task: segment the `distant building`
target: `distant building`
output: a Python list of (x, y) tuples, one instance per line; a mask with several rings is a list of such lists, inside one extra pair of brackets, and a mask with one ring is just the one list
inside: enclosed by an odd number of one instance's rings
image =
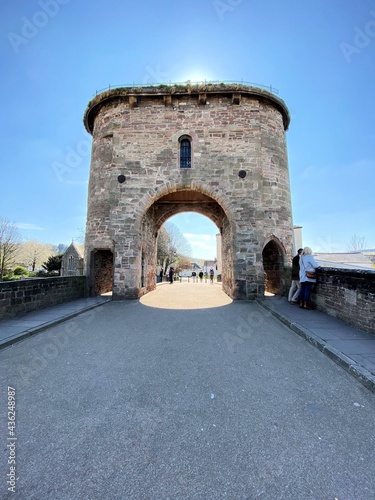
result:
[(78, 245), (72, 242), (63, 255), (62, 259), (61, 276), (79, 276), (84, 274), (84, 245)]
[(209, 274), (211, 267), (214, 269), (214, 273), (215, 277), (218, 273), (217, 272), (217, 261), (216, 259), (214, 260), (208, 260), (204, 261), (203, 269), (204, 274)]
[(191, 264), (191, 271), (196, 271), (196, 272), (201, 270), (201, 268), (197, 263), (193, 262)]
[(314, 251), (313, 255), (321, 267), (328, 267), (350, 269), (373, 269), (373, 263), (370, 257), (359, 251), (355, 252), (331, 253), (315, 252)]
[(294, 249), (293, 254), (296, 255), (299, 248), (303, 248), (302, 241), (302, 226), (294, 226), (293, 229), (293, 247)]

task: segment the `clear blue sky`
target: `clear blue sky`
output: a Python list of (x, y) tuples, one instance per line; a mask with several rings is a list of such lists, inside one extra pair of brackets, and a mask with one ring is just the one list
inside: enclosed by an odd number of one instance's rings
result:
[[(85, 225), (91, 138), (83, 127), (82, 118), (86, 105), (95, 92), (111, 84), (171, 82), (202, 79), (213, 80), (241, 80), (274, 86), (289, 107), (292, 119), (287, 135), (294, 224), (303, 226), (304, 244), (321, 251), (345, 251), (352, 234), (366, 237), (368, 246), (375, 247), (375, 217), (374, 198), (375, 176), (375, 4), (373, 0), (344, 1), (340, 0), (222, 0), (192, 0), (188, 3), (162, 0), (138, 2), (65, 0), (19, 0), (2, 4), (0, 41), (1, 59), (1, 178), (0, 215), (17, 222), (23, 237), (50, 243), (69, 243)], [(200, 241), (204, 243), (208, 229), (188, 214), (183, 214), (178, 225), (183, 233), (201, 234)], [(54, 164), (68, 162), (73, 168), (62, 176), (55, 175)], [(209, 250), (202, 258), (214, 257)]]

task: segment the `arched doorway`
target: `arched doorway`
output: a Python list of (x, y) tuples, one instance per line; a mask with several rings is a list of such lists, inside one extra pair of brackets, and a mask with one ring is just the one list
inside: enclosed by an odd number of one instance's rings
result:
[(275, 239), (271, 239), (264, 247), (262, 254), (265, 282), (265, 292), (273, 294), (282, 294), (284, 290), (284, 281), (283, 277), (284, 263), (284, 257), (285, 253), (282, 248), (282, 245)]
[(221, 236), (221, 252), (222, 258), (221, 277), (223, 289), (229, 296), (236, 298), (239, 288), (233, 278), (233, 250), (232, 252), (233, 238), (232, 231), (228, 216), (219, 202), (208, 195), (200, 191), (191, 189), (183, 189), (171, 192), (162, 195), (158, 198), (150, 205), (142, 216), (141, 231), (141, 239), (144, 250), (144, 264), (146, 268), (146, 279), (143, 286), (138, 291), (138, 296), (154, 289), (156, 285), (156, 275), (155, 270), (157, 265), (156, 256), (156, 249), (158, 233), (163, 224), (174, 215), (184, 212), (196, 212), (209, 218), (218, 227), (218, 232)]
[(112, 291), (113, 283), (113, 252), (109, 249), (96, 249), (91, 252), (91, 269), (89, 287), (89, 296), (95, 296), (107, 293)]
[[(221, 264), (222, 260), (221, 251), (221, 235), (217, 226), (207, 216), (191, 211), (187, 211), (175, 215), (168, 219), (161, 227), (158, 233), (157, 246), (157, 270), (156, 274), (160, 274), (160, 269), (163, 268), (164, 274), (172, 264), (176, 271), (183, 274), (182, 278), (192, 278), (197, 276), (201, 270), (204, 273), (209, 271), (211, 267), (214, 269), (214, 280), (221, 284)], [(177, 269), (174, 265), (172, 261), (177, 265)]]

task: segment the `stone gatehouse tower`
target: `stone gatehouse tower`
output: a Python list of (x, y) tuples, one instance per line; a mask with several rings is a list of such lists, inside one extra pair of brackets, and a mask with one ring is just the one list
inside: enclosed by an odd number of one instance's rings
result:
[(252, 299), (263, 294), (265, 289), (278, 293), (282, 292), (284, 263), (290, 260), (292, 252), (292, 223), (289, 178), (285, 134), (290, 121), (288, 109), (283, 101), (269, 91), (241, 84), (211, 84), (193, 85), (188, 84), (117, 88), (97, 94), (89, 103), (84, 116), (85, 127), (93, 137), (91, 167), (89, 184), (85, 258), (88, 283), (91, 295), (113, 290), (113, 299), (136, 298), (156, 287), (156, 245), (159, 228), (172, 216), (183, 211), (194, 211), (209, 217), (217, 226), (222, 236), (222, 274), (223, 290), (233, 298)]

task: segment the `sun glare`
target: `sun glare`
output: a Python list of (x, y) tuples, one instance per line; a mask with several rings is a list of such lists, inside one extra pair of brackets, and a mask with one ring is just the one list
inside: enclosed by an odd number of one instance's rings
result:
[(182, 82), (186, 82), (188, 81), (196, 83), (198, 82), (200, 83), (209, 82), (214, 80), (212, 76), (213, 75), (205, 74), (204, 72), (192, 71), (182, 76), (180, 81)]

